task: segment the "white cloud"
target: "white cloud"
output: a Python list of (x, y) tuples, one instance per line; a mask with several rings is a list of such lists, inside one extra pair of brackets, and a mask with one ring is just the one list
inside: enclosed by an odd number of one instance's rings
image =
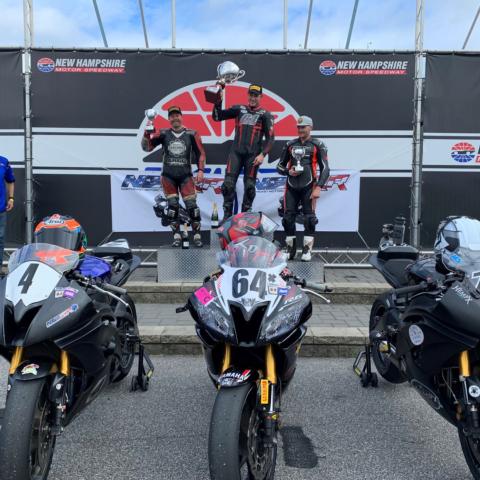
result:
[[(246, 49), (281, 48), (283, 39), (283, 0), (177, 0), (177, 48), (231, 48)], [(102, 47), (103, 43), (91, 0), (34, 0), (35, 45), (65, 47), (71, 46)], [(356, 22), (350, 47), (357, 49), (414, 49), (415, 0), (360, 0)], [(460, 49), (478, 5), (477, 0), (463, 0), (459, 2), (448, 0), (425, 0), (425, 47), (431, 49)], [(336, 49), (344, 47), (354, 0), (314, 0), (309, 47), (319, 49)], [(97, 0), (110, 47), (144, 47), (137, 0)], [(145, 8), (150, 45), (157, 48), (169, 48), (171, 31), (170, 0), (143, 0)], [(0, 46), (19, 45), (23, 44), (23, 9), (21, 0), (0, 0)], [(309, 0), (289, 0), (288, 46), (293, 49), (303, 46)], [(480, 23), (471, 37), (469, 49), (480, 49)]]

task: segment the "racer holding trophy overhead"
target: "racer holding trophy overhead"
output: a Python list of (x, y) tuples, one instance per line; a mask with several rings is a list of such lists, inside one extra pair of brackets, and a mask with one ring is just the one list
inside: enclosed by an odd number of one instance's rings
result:
[(277, 166), (277, 172), (288, 177), (286, 183), (284, 201), (284, 217), (282, 222), (286, 233), (286, 244), (290, 259), (294, 258), (296, 254), (296, 232), (295, 223), (297, 208), (301, 202), (304, 218), (304, 227), (305, 233), (301, 261), (310, 261), (313, 247), (315, 229), (317, 221), (315, 213), (315, 204), (320, 195), (321, 187), (327, 182), (330, 172), (328, 163), (327, 146), (317, 138), (312, 138), (311, 133), (313, 122), (309, 116), (300, 116), (297, 121), (298, 137), (288, 142), (283, 149), (281, 157)]
[[(251, 211), (253, 202), (256, 195), (256, 179), (258, 170), (265, 157), (270, 151), (274, 142), (274, 120), (272, 114), (260, 106), (262, 95), (262, 86), (255, 84), (251, 84), (248, 89), (248, 103), (244, 105), (234, 105), (226, 109), (222, 109), (224, 83), (231, 83), (240, 77), (238, 67), (232, 62), (225, 62), (218, 67), (219, 80), (216, 95), (207, 96), (207, 100), (214, 102), (213, 113), (213, 120), (218, 121), (235, 119), (235, 137), (227, 161), (226, 175), (222, 188), (223, 198), (224, 221), (233, 214), (233, 206), (237, 181), (242, 168), (244, 172), (244, 192), (242, 204), (242, 212)], [(236, 72), (236, 77), (229, 80), (229, 76), (231, 71)]]
[[(203, 182), (206, 154), (200, 137), (197, 131), (187, 129), (183, 125), (181, 108), (172, 105), (168, 110), (168, 118), (171, 124), (171, 129), (163, 129), (156, 133), (153, 123), (156, 113), (153, 109), (146, 112), (149, 121), (141, 142), (142, 150), (149, 152), (159, 145), (163, 146), (163, 167), (161, 179), (162, 187), (168, 202), (168, 215), (174, 235), (173, 247), (180, 247), (182, 243), (179, 220), (179, 193), (181, 193), (187, 211), (190, 218), (194, 236), (193, 240), (196, 247), (203, 247), (200, 233), (201, 223), (201, 215), (196, 200), (195, 182), (199, 182)], [(198, 164), (198, 173), (195, 181), (192, 177), (192, 161)]]

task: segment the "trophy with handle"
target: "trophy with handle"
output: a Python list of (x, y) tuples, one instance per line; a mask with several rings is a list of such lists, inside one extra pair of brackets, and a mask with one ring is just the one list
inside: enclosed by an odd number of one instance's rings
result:
[(304, 167), (301, 163), (302, 158), (305, 156), (305, 147), (299, 146), (294, 146), (292, 149), (292, 155), (296, 161), (296, 165), (293, 166), (293, 170), (298, 173), (302, 173), (304, 171)]
[(217, 70), (217, 81), (216, 85), (207, 87), (204, 91), (206, 101), (210, 103), (216, 104), (220, 103), (222, 99), (221, 94), (222, 89), (225, 88), (225, 84), (231, 84), (243, 77), (245, 75), (245, 71), (240, 69), (236, 64), (230, 61), (226, 61), (218, 65)]
[(145, 131), (151, 134), (155, 132), (154, 120), (157, 115), (157, 114), (156, 110), (152, 108), (145, 111), (145, 115), (147, 119), (146, 128), (145, 126)]

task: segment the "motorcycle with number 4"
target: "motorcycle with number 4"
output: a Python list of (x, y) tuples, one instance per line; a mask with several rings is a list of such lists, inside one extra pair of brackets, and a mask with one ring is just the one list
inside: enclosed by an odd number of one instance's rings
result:
[[(384, 276), (394, 288), (376, 299), (371, 311), (369, 341), (364, 351), (359, 354), (354, 365), (354, 370), (361, 378), (363, 386), (377, 386), (377, 378), (370, 368), (372, 358), (379, 374), (386, 380), (392, 383), (409, 382), (434, 410), (457, 428), (461, 446), (467, 463), (474, 478), (480, 480), (480, 225), (480, 221), (465, 217), (449, 217), (439, 225), (435, 247), (436, 257), (418, 258), (418, 252), (413, 247), (403, 244), (383, 244), (370, 261)], [(363, 369), (358, 365), (365, 359)]]
[(190, 296), (186, 305), (176, 310), (190, 312), (196, 324), (196, 332), (202, 343), (209, 376), (218, 390), (211, 418), (209, 438), (209, 466), (211, 478), (215, 480), (274, 479), (277, 449), (277, 435), (282, 395), (294, 375), (298, 352), (306, 330), (305, 324), (312, 314), (311, 300), (305, 292), (316, 294), (328, 302), (319, 292), (330, 291), (325, 284), (314, 284), (307, 288), (306, 282), (295, 277), (287, 268), (286, 255), (278, 245), (259, 235), (272, 231), (274, 223), (261, 213), (243, 213), (231, 218), (220, 230), (220, 242), (225, 248), (219, 255), (219, 271), (206, 278), (202, 286)]
[[(146, 389), (152, 371), (148, 357), (143, 356), (143, 348), (140, 343), (135, 306), (132, 300), (121, 286), (140, 263), (138, 257), (133, 256), (127, 244), (112, 243), (98, 247), (79, 265), (79, 254), (75, 251), (49, 244), (39, 243), (27, 245), (15, 252), (10, 258), (8, 275), (0, 281), (0, 353), (9, 363), (6, 405), (0, 431), (0, 479), (5, 480), (43, 480), (47, 478), (52, 460), (56, 438), (80, 411), (94, 400), (107, 384), (121, 381), (131, 370), (138, 346), (139, 350), (139, 375), (134, 378), (134, 385)], [(91, 275), (85, 275), (85, 267), (106, 265), (101, 278), (92, 270)], [(147, 362), (148, 372), (143, 362)]]

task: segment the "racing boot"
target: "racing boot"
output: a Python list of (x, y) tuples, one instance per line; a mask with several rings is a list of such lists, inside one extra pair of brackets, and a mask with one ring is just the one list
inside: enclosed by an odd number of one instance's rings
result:
[(291, 260), (295, 259), (296, 253), (296, 236), (287, 236), (285, 242), (286, 240), (286, 246), (285, 250), (288, 255), (288, 259)]
[(181, 245), (182, 237), (181, 239), (181, 235), (179, 232), (175, 232), (177, 233), (174, 233), (174, 240), (172, 243), (172, 247), (177, 248), (179, 248)]
[(199, 248), (203, 247), (203, 242), (202, 244), (201, 236), (200, 232), (196, 232), (193, 237), (193, 240), (195, 247)]
[(313, 247), (314, 237), (312, 236), (304, 236), (304, 244), (302, 252), (301, 260), (304, 261), (311, 261), (312, 256), (311, 254)]

